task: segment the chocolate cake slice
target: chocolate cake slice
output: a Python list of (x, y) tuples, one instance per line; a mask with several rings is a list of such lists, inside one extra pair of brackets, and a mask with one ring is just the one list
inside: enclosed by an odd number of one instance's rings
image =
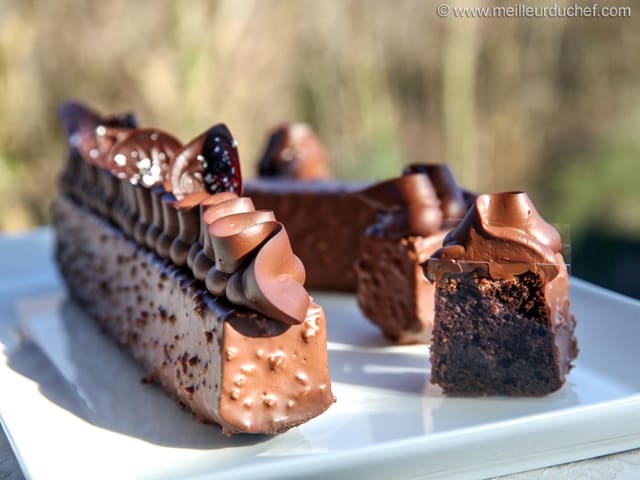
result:
[[(271, 212), (256, 211), (250, 200), (238, 196), (242, 188), (236, 144), (225, 125), (215, 126), (184, 146), (165, 132), (119, 125), (106, 127), (99, 116), (78, 104), (61, 109), (63, 122), (71, 138), (69, 164), (61, 179), (61, 193), (54, 205), (54, 223), (56, 231), (56, 258), (71, 295), (146, 369), (149, 379), (158, 383), (183, 406), (189, 407), (198, 421), (218, 423), (226, 434), (241, 432), (271, 434), (281, 432), (319, 415), (333, 403), (328, 368), (324, 312), (304, 290), (304, 266), (293, 253), (284, 227)], [(204, 275), (194, 276), (195, 258), (210, 260)], [(197, 239), (206, 239), (207, 253)]]
[(521, 192), (480, 195), (459, 226), (447, 235), (442, 248), (435, 252), (425, 265), (426, 273), (436, 286), (435, 319), (431, 349), (431, 381), (441, 386), (446, 393), (454, 395), (493, 395), (538, 396), (549, 394), (562, 386), (578, 351), (574, 334), (575, 318), (570, 312), (568, 276), (559, 233), (542, 219), (526, 193)]
[(386, 337), (399, 344), (428, 343), (433, 329), (435, 287), (424, 277), (422, 265), (442, 244), (445, 234), (460, 221), (467, 209), (467, 204), (462, 190), (456, 183), (448, 166), (436, 164), (415, 164), (405, 168), (403, 177), (372, 186), (359, 193), (358, 197), (378, 212), (377, 222), (367, 229), (356, 263), (357, 287), (357, 300), (362, 311), (369, 320), (380, 328)]

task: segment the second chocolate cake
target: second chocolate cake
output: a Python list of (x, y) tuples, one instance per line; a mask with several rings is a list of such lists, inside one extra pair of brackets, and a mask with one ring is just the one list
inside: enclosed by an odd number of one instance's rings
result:
[(357, 278), (357, 301), (364, 315), (373, 323), (379, 327), (387, 338), (399, 344), (424, 343), (430, 341), (433, 324), (435, 288), (424, 276), (421, 265), (441, 246), (445, 234), (460, 221), (467, 209), (467, 203), (464, 192), (457, 184), (448, 166), (440, 164), (417, 164), (406, 167), (401, 177), (374, 185), (358, 193), (358, 197), (378, 212), (377, 222), (369, 226), (364, 236), (355, 266)]

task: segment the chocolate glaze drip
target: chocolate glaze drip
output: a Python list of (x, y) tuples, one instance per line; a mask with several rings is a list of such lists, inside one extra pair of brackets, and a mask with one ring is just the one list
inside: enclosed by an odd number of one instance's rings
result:
[(145, 240), (144, 244), (151, 250), (155, 250), (157, 240), (162, 232), (164, 223), (162, 212), (162, 196), (164, 195), (165, 191), (162, 185), (156, 185), (149, 190), (151, 210), (151, 221), (145, 235)]
[(163, 227), (156, 241), (155, 250), (158, 255), (164, 259), (170, 259), (170, 252), (173, 242), (177, 237), (179, 232), (178, 213), (177, 209), (175, 207), (175, 197), (170, 193), (164, 193), (161, 197), (161, 206)]
[(430, 261), (426, 265), (426, 272), (430, 280), (440, 276), (445, 272), (459, 272), (486, 269), (492, 278), (509, 278), (527, 271), (542, 272), (547, 283), (551, 281), (559, 274), (560, 266), (564, 267), (561, 239), (557, 230), (544, 221), (525, 192), (507, 192), (503, 193), (480, 195), (460, 224), (445, 237), (444, 246), (433, 254)]
[(202, 201), (210, 196), (203, 192), (199, 194), (193, 194), (186, 197), (180, 202), (176, 201), (174, 205), (177, 210), (178, 218), (178, 234), (171, 245), (170, 252), (170, 257), (173, 263), (179, 266), (183, 266), (186, 264), (191, 270), (193, 262), (193, 257), (202, 250), (202, 245), (199, 240), (200, 234), (200, 217), (201, 215), (199, 205)]
[(439, 201), (434, 188), (427, 175), (416, 173), (407, 175), (376, 184), (357, 193), (358, 198), (379, 211), (379, 222), (375, 227), (382, 229), (386, 235), (392, 238), (398, 238), (409, 235), (418, 235), (427, 236), (438, 231), (442, 223), (442, 214)]
[(442, 164), (409, 164), (403, 170), (403, 175), (408, 175), (418, 173), (426, 174), (429, 178), (441, 203), (441, 207), (443, 218), (443, 228), (450, 228), (457, 224), (465, 215), (470, 205), (470, 203), (465, 200), (463, 191), (458, 185), (448, 165)]
[(300, 260), (293, 254), (289, 240), (283, 225), (275, 220), (274, 212), (266, 211), (256, 211), (249, 198), (227, 198), (207, 208), (203, 216), (213, 247), (215, 263), (206, 275), (206, 287), (215, 295), (225, 294), (228, 300), (235, 304), (244, 306), (261, 313), (268, 317), (290, 324), (298, 324), (303, 322), (311, 300), (303, 285), (305, 277), (304, 268)]
[(272, 177), (293, 178), (301, 180), (317, 180), (328, 179), (332, 177), (328, 167), (326, 150), (309, 125), (302, 123), (292, 123), (278, 126), (271, 133), (264, 153), (258, 164), (259, 175), (263, 177)]

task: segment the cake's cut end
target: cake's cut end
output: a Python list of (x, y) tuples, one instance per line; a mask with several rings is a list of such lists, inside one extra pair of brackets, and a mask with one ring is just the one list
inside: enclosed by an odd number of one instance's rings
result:
[(398, 240), (371, 233), (367, 236), (355, 266), (358, 280), (357, 297), (358, 304), (366, 318), (380, 328), (385, 337), (398, 344), (428, 343), (431, 337), (433, 325), (435, 287), (423, 275), (421, 264), (426, 261), (433, 252), (441, 246), (446, 231), (442, 231), (428, 237), (416, 236), (407, 236)]
[(562, 386), (578, 351), (574, 335), (575, 319), (570, 312), (568, 274), (561, 252), (562, 245), (558, 232), (541, 218), (525, 192), (508, 192), (480, 196), (458, 227), (445, 237), (444, 245), (425, 264), (426, 273), (435, 282), (436, 292), (434, 331), (431, 346), (432, 382), (439, 384), (447, 394), (540, 396), (553, 392)]
[(287, 123), (276, 127), (271, 133), (266, 148), (258, 164), (258, 174), (262, 177), (271, 177), (290, 178), (304, 181), (330, 179), (331, 175), (328, 165), (326, 150), (310, 126), (304, 123)]
[[(312, 302), (305, 313), (303, 323), (293, 331), (289, 329), (279, 335), (263, 335), (260, 331), (247, 332), (246, 323), (239, 319), (225, 322), (224, 335), (226, 342), (222, 368), (223, 387), (220, 399), (220, 413), (224, 421), (238, 430), (251, 433), (278, 433), (305, 422), (325, 411), (334, 401), (328, 374), (328, 358), (322, 346), (326, 341), (326, 321), (322, 308)], [(286, 335), (286, 349), (284, 341)]]

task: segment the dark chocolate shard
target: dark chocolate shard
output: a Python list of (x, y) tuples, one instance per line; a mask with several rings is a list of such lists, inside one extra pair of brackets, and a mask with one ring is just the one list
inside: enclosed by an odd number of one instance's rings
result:
[(186, 195), (204, 191), (212, 194), (222, 192), (232, 192), (242, 194), (242, 181), (237, 144), (228, 128), (223, 124), (217, 124), (187, 144), (175, 157), (170, 166), (170, 181), (172, 190), (179, 201)]

